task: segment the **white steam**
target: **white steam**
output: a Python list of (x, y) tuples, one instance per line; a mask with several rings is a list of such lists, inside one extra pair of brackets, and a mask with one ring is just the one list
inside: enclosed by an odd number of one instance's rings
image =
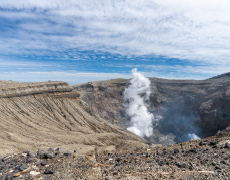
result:
[(188, 134), (188, 136), (190, 139), (191, 140), (195, 139), (199, 140), (202, 139), (195, 134)]
[(136, 68), (132, 70), (132, 75), (133, 77), (131, 81), (130, 80), (131, 85), (127, 88), (125, 89), (124, 94), (124, 99), (127, 104), (127, 109), (126, 111), (127, 115), (131, 117), (131, 127), (130, 127), (126, 129), (142, 137), (146, 136), (149, 137), (153, 132), (152, 122), (153, 118), (153, 114), (149, 113), (147, 109), (147, 106), (145, 102), (148, 100), (151, 93), (150, 86), (151, 83), (149, 79), (144, 77), (145, 76), (141, 73), (139, 71), (138, 73)]

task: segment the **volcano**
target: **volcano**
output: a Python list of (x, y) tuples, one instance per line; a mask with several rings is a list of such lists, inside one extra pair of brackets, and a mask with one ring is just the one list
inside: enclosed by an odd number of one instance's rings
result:
[[(204, 80), (171, 80), (155, 78), (148, 78), (151, 82), (151, 94), (149, 98), (150, 107), (148, 110), (157, 117), (162, 117), (155, 129), (152, 137), (146, 139), (153, 143), (159, 143), (164, 145), (187, 141), (191, 139), (191, 137), (197, 137), (204, 138), (216, 134), (219, 130), (223, 130), (230, 125), (230, 77), (228, 73)], [(126, 115), (125, 110), (123, 96), (124, 91), (130, 84), (130, 79), (113, 79), (111, 80), (91, 82), (73, 86), (75, 90), (79, 93), (84, 101), (87, 102), (91, 110), (96, 114), (111, 123), (124, 129), (128, 128), (130, 124), (130, 118)], [(194, 136), (189, 135), (194, 134)]]

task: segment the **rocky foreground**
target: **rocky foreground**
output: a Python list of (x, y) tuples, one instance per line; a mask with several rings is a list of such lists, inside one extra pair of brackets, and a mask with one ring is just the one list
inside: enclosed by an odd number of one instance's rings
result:
[(95, 149), (95, 151), (86, 154), (75, 151), (63, 151), (60, 149), (50, 149), (46, 151), (40, 149), (36, 152), (31, 152), (26, 150), (22, 153), (5, 156), (0, 159), (0, 179), (10, 180), (11, 179), (65, 179), (101, 179), (105, 180), (122, 179), (202, 179), (230, 179), (230, 133), (220, 133), (216, 136), (200, 140), (192, 140), (188, 142), (168, 146), (156, 145), (133, 149), (129, 151), (107, 151), (100, 151), (100, 149)]

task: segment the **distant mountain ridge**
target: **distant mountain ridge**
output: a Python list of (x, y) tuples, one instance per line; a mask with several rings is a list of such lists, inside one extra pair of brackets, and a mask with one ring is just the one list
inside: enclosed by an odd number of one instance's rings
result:
[(209, 79), (216, 79), (221, 78), (230, 77), (230, 72), (227, 73), (226, 73), (219, 75), (215, 76)]

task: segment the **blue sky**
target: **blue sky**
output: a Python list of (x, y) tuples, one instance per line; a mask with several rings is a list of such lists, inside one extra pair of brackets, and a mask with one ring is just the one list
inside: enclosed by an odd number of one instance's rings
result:
[(131, 78), (131, 69), (136, 68), (143, 72), (144, 76), (175, 79), (203, 79), (224, 73), (229, 72), (230, 66), (230, 0), (133, 0), (76, 0), (4, 0), (0, 0), (0, 79), (26, 82), (37, 81), (60, 80), (74, 84), (114, 78)]

